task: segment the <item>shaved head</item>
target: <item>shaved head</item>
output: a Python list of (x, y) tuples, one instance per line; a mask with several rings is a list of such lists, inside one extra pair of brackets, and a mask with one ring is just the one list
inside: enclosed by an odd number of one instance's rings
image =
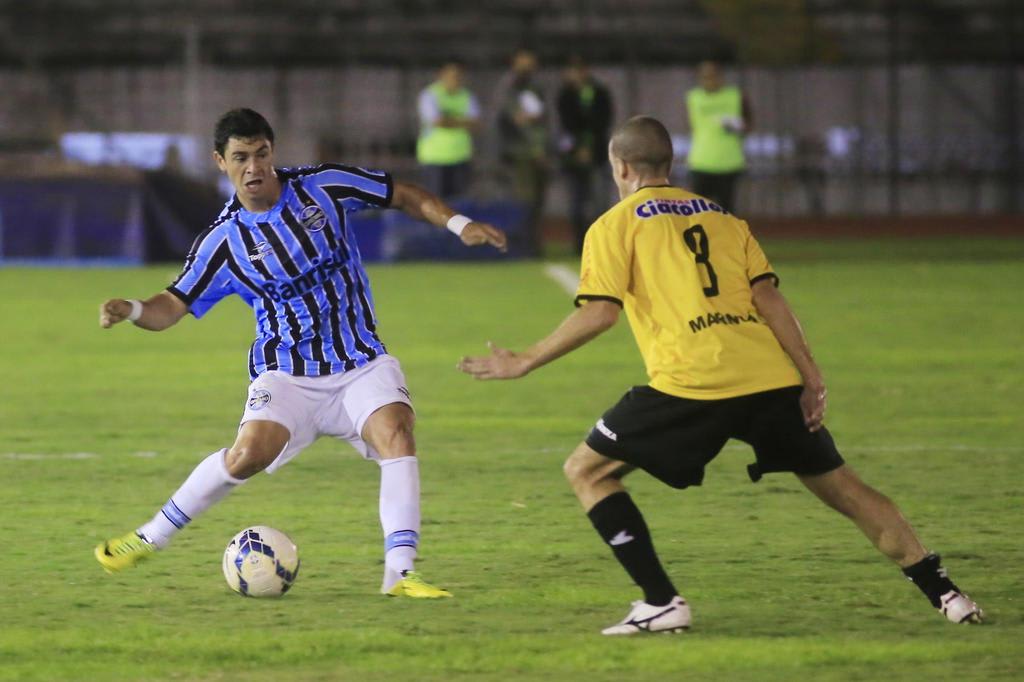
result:
[(615, 131), (611, 139), (610, 150), (613, 155), (631, 166), (644, 175), (667, 175), (671, 169), (673, 154), (672, 143), (669, 133), (661, 122), (650, 116), (637, 116), (630, 119)]

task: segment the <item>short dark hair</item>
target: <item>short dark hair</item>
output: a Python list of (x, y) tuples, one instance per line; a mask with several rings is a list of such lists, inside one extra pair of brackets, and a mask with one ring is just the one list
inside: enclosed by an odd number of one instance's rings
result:
[(234, 137), (243, 139), (264, 138), (273, 145), (274, 141), (274, 132), (267, 120), (257, 112), (248, 108), (237, 108), (227, 112), (220, 117), (216, 124), (214, 134), (214, 146), (216, 151), (223, 156), (225, 149), (230, 138)]
[(611, 148), (614, 155), (645, 173), (669, 172), (672, 164), (673, 150), (671, 138), (667, 130), (661, 122), (651, 116), (636, 116), (627, 121), (615, 131), (612, 137)]

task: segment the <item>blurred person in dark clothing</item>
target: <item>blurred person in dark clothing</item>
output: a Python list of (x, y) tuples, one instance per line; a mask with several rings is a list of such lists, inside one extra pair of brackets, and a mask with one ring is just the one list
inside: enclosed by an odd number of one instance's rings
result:
[(498, 128), (501, 159), (514, 186), (516, 196), (527, 208), (527, 238), (526, 253), (539, 256), (541, 249), (540, 223), (549, 172), (547, 110), (543, 92), (534, 79), (538, 65), (535, 53), (521, 48), (513, 55), (509, 72), (499, 87), (498, 104)]
[(587, 65), (580, 57), (571, 57), (564, 74), (564, 83), (557, 96), (558, 113), (562, 134), (560, 148), (564, 155), (564, 167), (569, 184), (570, 206), (570, 218), (574, 233), (574, 246), (577, 253), (581, 253), (585, 234), (596, 213), (592, 207), (595, 197), (598, 189), (605, 186), (604, 177), (608, 143), (613, 116), (613, 103), (609, 90), (591, 76)]

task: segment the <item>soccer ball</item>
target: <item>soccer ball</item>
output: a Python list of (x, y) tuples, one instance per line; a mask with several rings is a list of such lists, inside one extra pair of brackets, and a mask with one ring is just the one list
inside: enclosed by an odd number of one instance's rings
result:
[(286, 534), (266, 526), (254, 526), (243, 530), (230, 541), (224, 553), (222, 567), (228, 585), (242, 596), (259, 597), (278, 597), (287, 592), (297, 578), (300, 563), (296, 546)]

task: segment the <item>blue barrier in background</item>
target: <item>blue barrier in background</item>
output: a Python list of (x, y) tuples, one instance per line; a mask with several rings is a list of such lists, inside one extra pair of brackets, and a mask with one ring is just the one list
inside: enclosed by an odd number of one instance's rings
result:
[(22, 261), (42, 260), (69, 261), (100, 259), (128, 264), (144, 262), (144, 241), (141, 191), (139, 187), (117, 182), (77, 178), (45, 180), (7, 180), (0, 184), (0, 259)]
[[(61, 177), (3, 180), (0, 184), (0, 264), (35, 263), (47, 265), (116, 264), (126, 265), (183, 260), (195, 237), (218, 215), (223, 202), (210, 187), (198, 186), (183, 178), (157, 173), (140, 173), (117, 178)], [(452, 207), (472, 218), (494, 224), (509, 234), (510, 251), (505, 255), (490, 247), (469, 248), (450, 232), (413, 219), (398, 210), (360, 212), (346, 216), (355, 235), (363, 260), (370, 262), (421, 260), (445, 260), (476, 261), (521, 257), (527, 254), (526, 207), (514, 202), (457, 201)]]
[(527, 253), (526, 208), (522, 204), (511, 202), (481, 202), (468, 200), (451, 202), (454, 209), (476, 220), (490, 223), (504, 230), (509, 237), (509, 249), (506, 255), (489, 246), (470, 248), (451, 232), (414, 219), (399, 211), (391, 210), (355, 213), (346, 216), (355, 235), (363, 260), (369, 262), (381, 261), (386, 262), (417, 260), (443, 260), (476, 261), (524, 257)]
[(120, 171), (103, 176), (75, 175), (0, 180), (0, 262), (52, 264), (139, 264), (145, 262), (182, 260), (196, 236), (219, 212), (223, 204), (215, 189), (176, 174), (161, 172)]

